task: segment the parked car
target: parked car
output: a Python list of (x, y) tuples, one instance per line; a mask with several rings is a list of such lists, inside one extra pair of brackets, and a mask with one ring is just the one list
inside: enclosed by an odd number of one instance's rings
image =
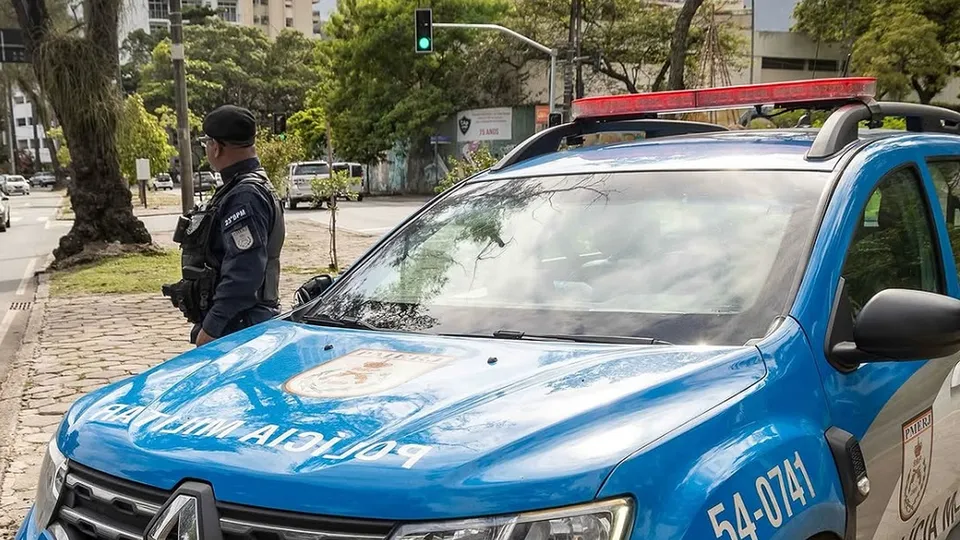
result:
[(33, 175), (30, 179), (30, 185), (33, 187), (51, 187), (55, 185), (56, 181), (55, 175), (49, 172), (40, 172)]
[(0, 232), (4, 232), (11, 226), (11, 210), (9, 202), (9, 197), (0, 189)]
[[(349, 188), (350, 193), (353, 195), (353, 199), (357, 201), (362, 201), (364, 196), (365, 180), (365, 169), (363, 165), (359, 163), (341, 162), (334, 162), (333, 168), (334, 172), (348, 170), (350, 175), (355, 181)], [(340, 193), (339, 198), (348, 198), (348, 193)]]
[(215, 174), (209, 171), (200, 171), (193, 174), (194, 190), (195, 193), (206, 193), (217, 187), (222, 186), (222, 181), (218, 181), (219, 174)]
[(329, 167), (326, 161), (306, 161), (302, 162), (291, 163), (288, 168), (287, 192), (285, 195), (286, 204), (289, 209), (296, 209), (299, 203), (305, 202), (312, 204), (314, 199), (311, 185), (311, 181), (316, 178), (329, 175)]
[(30, 184), (22, 175), (7, 175), (5, 182), (5, 189), (7, 193), (11, 195), (17, 193), (17, 194), (28, 195), (30, 194)]
[(152, 183), (151, 187), (154, 191), (161, 190), (174, 190), (174, 184), (172, 179), (170, 175), (166, 173), (159, 173), (154, 179)]

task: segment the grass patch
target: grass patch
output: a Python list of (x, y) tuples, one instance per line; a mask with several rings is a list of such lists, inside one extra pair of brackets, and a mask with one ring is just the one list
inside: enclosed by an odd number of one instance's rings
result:
[(53, 272), (50, 281), (50, 293), (54, 296), (71, 296), (87, 294), (116, 294), (149, 293), (160, 295), (161, 285), (177, 282), (180, 278), (180, 252), (175, 250), (166, 250), (160, 255), (135, 254), (125, 255), (107, 259), (67, 270)]

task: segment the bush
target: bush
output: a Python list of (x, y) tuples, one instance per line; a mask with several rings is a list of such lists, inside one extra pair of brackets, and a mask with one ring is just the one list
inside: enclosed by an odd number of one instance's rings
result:
[(452, 187), (463, 179), (487, 169), (495, 164), (499, 160), (491, 152), (488, 146), (482, 145), (474, 152), (466, 156), (461, 160), (454, 157), (450, 157), (450, 170), (446, 176), (435, 189), (436, 193), (441, 193)]

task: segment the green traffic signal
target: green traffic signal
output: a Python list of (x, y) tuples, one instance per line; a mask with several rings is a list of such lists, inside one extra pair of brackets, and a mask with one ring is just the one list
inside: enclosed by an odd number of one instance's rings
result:
[(429, 8), (418, 8), (415, 12), (415, 52), (420, 54), (433, 52), (433, 47), (432, 38), (433, 34), (432, 27), (432, 10)]
[(430, 50), (430, 39), (426, 37), (421, 37), (418, 42), (418, 45), (419, 49), (424, 50)]

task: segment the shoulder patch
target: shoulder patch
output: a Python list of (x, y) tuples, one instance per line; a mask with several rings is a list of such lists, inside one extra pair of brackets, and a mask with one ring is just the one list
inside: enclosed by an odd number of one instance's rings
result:
[(243, 227), (231, 232), (231, 236), (237, 249), (243, 251), (252, 247), (254, 243), (253, 235), (248, 226), (243, 226)]
[(251, 216), (251, 211), (248, 205), (245, 204), (226, 215), (227, 216), (223, 219), (222, 226), (224, 231), (233, 225)]

